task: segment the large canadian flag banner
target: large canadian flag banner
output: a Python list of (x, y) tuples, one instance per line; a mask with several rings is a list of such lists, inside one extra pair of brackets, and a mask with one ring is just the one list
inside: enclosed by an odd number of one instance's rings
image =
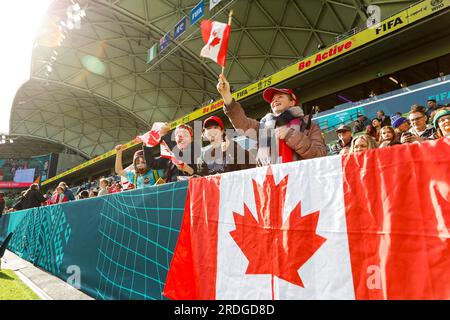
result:
[(190, 180), (183, 223), (163, 294), (172, 299), (450, 299), (450, 139), (443, 138), (439, 140), (398, 146), (342, 156), (327, 157), (260, 168)]

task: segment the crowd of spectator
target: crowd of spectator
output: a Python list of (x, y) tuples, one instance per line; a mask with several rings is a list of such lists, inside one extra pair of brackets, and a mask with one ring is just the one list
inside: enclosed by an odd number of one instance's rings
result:
[[(33, 183), (28, 189), (16, 194), (12, 193), (6, 198), (4, 193), (0, 193), (0, 214), (4, 212), (9, 212), (38, 207), (42, 206), (58, 204), (71, 201), (86, 199), (122, 191), (122, 184), (119, 177), (114, 175), (107, 177), (103, 177), (93, 182), (89, 181), (84, 183), (79, 186), (70, 188), (65, 182), (60, 182), (54, 190), (50, 190), (43, 194), (41, 192), (39, 184)], [(7, 202), (8, 199), (11, 200), (8, 206)]]
[(436, 101), (431, 99), (427, 102), (428, 108), (416, 104), (412, 105), (409, 113), (403, 116), (400, 112), (388, 117), (381, 109), (377, 113), (377, 117), (370, 120), (362, 114), (358, 114), (358, 118), (353, 124), (353, 129), (348, 125), (344, 124), (338, 127), (335, 131), (338, 138), (337, 142), (333, 143), (328, 146), (328, 155), (345, 154), (345, 153), (358, 152), (363, 150), (388, 147), (400, 144), (419, 142), (436, 139), (450, 135), (450, 105), (442, 106), (436, 104)]
[[(210, 117), (203, 122), (202, 138), (209, 144), (201, 149), (200, 155), (196, 160), (194, 156), (198, 141), (194, 141), (192, 128), (185, 124), (178, 126), (174, 131), (176, 153), (167, 150), (167, 144), (163, 138), (170, 130), (168, 124), (162, 125), (157, 131), (146, 134), (150, 142), (137, 138), (137, 142), (143, 142), (143, 149), (138, 151), (134, 155), (132, 164), (124, 169), (122, 165), (122, 145), (117, 146), (115, 169), (117, 176), (102, 177), (94, 182), (90, 180), (77, 187), (69, 188), (66, 183), (60, 182), (55, 190), (42, 195), (38, 184), (32, 184), (28, 190), (22, 192), (14, 204), (5, 208), (4, 194), (0, 193), (0, 212), (19, 210), (96, 197), (142, 187), (180, 180), (197, 176), (204, 176), (278, 163), (288, 162), (324, 156), (360, 152), (371, 149), (390, 147), (400, 144), (415, 143), (436, 139), (446, 136), (450, 137), (450, 105), (440, 106), (433, 99), (427, 102), (428, 108), (415, 104), (405, 116), (398, 112), (389, 116), (382, 110), (377, 111), (377, 117), (370, 120), (362, 114), (351, 124), (342, 124), (335, 131), (338, 138), (335, 143), (325, 145), (318, 126), (311, 122), (311, 115), (304, 115), (302, 110), (297, 106), (297, 98), (291, 89), (268, 88), (264, 93), (264, 99), (270, 103), (271, 111), (260, 121), (246, 117), (243, 108), (231, 96), (228, 83), (222, 74), (219, 79), (218, 90), (225, 102), (224, 111), (237, 131), (246, 132), (259, 128), (259, 135), (268, 134), (263, 145), (260, 139), (256, 152), (243, 149), (236, 141), (228, 139), (222, 119), (215, 116)], [(243, 156), (241, 162), (237, 162), (239, 151)]]

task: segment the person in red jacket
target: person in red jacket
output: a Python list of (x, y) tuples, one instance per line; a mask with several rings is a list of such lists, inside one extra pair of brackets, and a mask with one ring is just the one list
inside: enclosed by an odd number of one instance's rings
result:
[(51, 204), (56, 204), (60, 203), (67, 202), (67, 198), (63, 191), (65, 191), (63, 187), (59, 186), (58, 186), (55, 191), (53, 195), (51, 200)]

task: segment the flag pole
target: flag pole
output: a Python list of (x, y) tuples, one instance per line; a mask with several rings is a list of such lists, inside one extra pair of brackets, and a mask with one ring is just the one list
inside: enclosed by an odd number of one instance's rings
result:
[[(230, 26), (231, 29), (231, 24), (232, 20), (233, 10), (231, 9), (229, 13), (228, 25)], [(224, 74), (225, 66), (222, 66), (222, 70), (221, 74), (225, 75)]]

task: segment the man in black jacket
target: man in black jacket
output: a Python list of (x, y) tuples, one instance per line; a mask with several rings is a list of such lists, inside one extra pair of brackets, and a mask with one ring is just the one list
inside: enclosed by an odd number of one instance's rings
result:
[(46, 200), (43, 196), (39, 191), (39, 186), (37, 183), (33, 183), (30, 187), (26, 192), (24, 196), (25, 197), (24, 208), (25, 209), (31, 208), (40, 207), (42, 203), (44, 203)]
[(387, 126), (391, 126), (391, 118), (388, 116), (386, 116), (383, 110), (378, 110), (377, 113), (377, 118), (380, 119), (381, 123), (381, 127)]

